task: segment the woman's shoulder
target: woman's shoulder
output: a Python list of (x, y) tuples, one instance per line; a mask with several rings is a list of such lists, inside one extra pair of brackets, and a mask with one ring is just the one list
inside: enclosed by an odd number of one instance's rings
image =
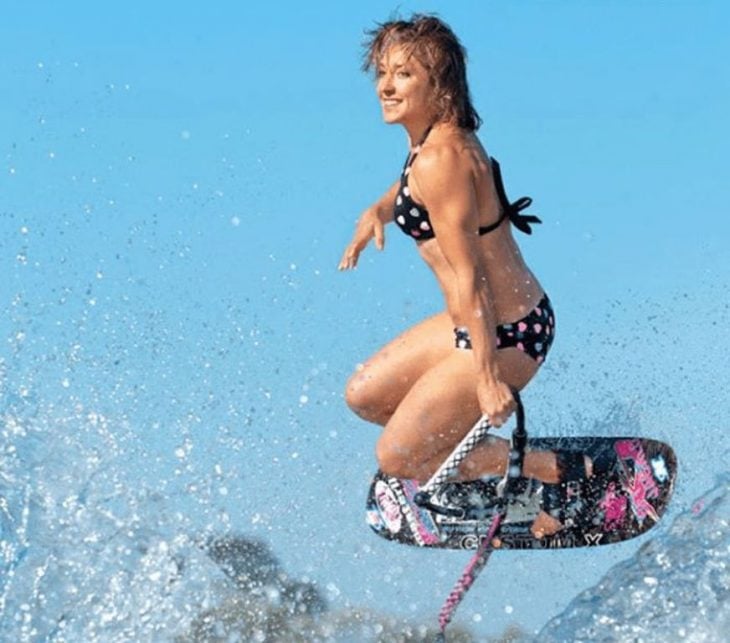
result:
[(422, 202), (429, 200), (439, 200), (445, 195), (453, 195), (473, 184), (474, 176), (474, 163), (468, 142), (461, 137), (445, 137), (436, 137), (422, 148), (412, 167), (412, 171), (409, 177), (415, 190), (414, 196), (420, 198)]
[(478, 140), (472, 133), (460, 130), (451, 132), (446, 132), (428, 141), (422, 148), (414, 165), (413, 171), (425, 178), (429, 176), (445, 174), (451, 176), (455, 174), (472, 173), (477, 169), (480, 162), (484, 158), (484, 153)]

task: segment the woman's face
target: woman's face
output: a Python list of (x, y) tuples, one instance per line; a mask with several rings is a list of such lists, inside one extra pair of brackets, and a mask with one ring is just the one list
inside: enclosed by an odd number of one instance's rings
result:
[(401, 45), (392, 45), (384, 54), (378, 64), (376, 89), (381, 105), (385, 122), (391, 124), (397, 123), (404, 124), (433, 120), (434, 104), (433, 90), (426, 68)]

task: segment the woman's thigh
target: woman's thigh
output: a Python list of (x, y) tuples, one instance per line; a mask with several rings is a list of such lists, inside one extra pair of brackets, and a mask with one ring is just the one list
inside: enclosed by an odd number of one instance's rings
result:
[(454, 351), (453, 324), (450, 317), (445, 311), (421, 322), (399, 335), (357, 368), (347, 383), (345, 395), (348, 405), (364, 419), (383, 425), (388, 421), (407, 393), (423, 374), (443, 360)]
[[(376, 448), (380, 468), (391, 475), (423, 479), (429, 477), (441, 462), (481, 416), (476, 390), (477, 374), (472, 351), (451, 349), (447, 356), (423, 373), (406, 394), (386, 425)], [(536, 373), (538, 366), (535, 361), (517, 349), (498, 350), (497, 361), (501, 378), (511, 387), (518, 390), (522, 389)]]

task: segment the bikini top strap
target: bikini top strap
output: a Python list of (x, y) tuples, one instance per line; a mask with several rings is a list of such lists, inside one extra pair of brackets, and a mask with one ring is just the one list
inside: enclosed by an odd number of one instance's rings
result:
[(409, 168), (412, 164), (420, 151), (421, 147), (425, 142), (432, 129), (433, 125), (429, 125), (425, 131), (419, 143), (415, 147), (413, 153), (408, 155), (403, 169), (403, 173), (405, 173), (405, 170)]
[(514, 202), (510, 204), (506, 194), (502, 178), (500, 166), (496, 159), (490, 157), (494, 179), (495, 186), (500, 204), (502, 209), (502, 214), (497, 223), (492, 225), (496, 227), (505, 217), (509, 217), (512, 224), (522, 232), (529, 235), (533, 232), (530, 224), (537, 224), (543, 222), (537, 216), (520, 214), (522, 210), (528, 208), (532, 203), (531, 197), (521, 197)]

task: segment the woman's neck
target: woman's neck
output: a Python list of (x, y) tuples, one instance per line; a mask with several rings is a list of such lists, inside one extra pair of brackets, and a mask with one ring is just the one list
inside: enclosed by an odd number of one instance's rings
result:
[(409, 140), (409, 146), (412, 152), (417, 147), (421, 145), (428, 136), (436, 124), (431, 120), (423, 120), (421, 121), (412, 123), (404, 124)]

